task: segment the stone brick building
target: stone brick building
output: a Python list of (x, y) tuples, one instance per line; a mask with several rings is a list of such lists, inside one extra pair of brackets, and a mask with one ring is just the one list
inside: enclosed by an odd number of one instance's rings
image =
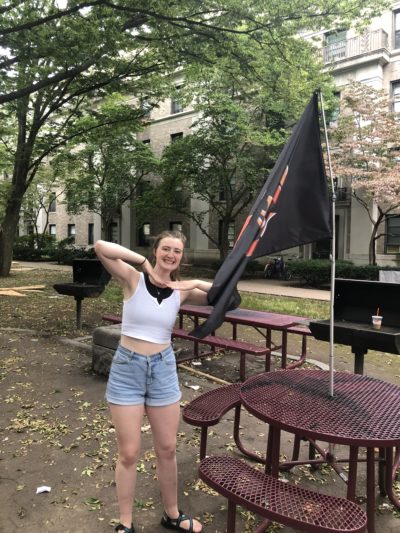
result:
[[(361, 81), (386, 90), (393, 99), (394, 110), (400, 112), (400, 1), (392, 3), (392, 7), (371, 22), (370, 26), (360, 34), (354, 30), (303, 34), (304, 39), (319, 39), (324, 64), (335, 80), (338, 98), (344, 86), (353, 80)], [(137, 248), (146, 253), (152, 236), (165, 229), (182, 229), (188, 238), (187, 257), (189, 261), (203, 262), (218, 258), (218, 251), (192, 222), (173, 212), (164, 213), (155, 219), (149, 219), (139, 227), (136, 221), (134, 203), (122, 206), (120, 218), (114, 221), (113, 240), (127, 246)], [(371, 224), (364, 209), (352, 198), (350, 184), (339, 182), (336, 209), (337, 243), (337, 258), (350, 260), (358, 264), (368, 263), (368, 246)], [(158, 157), (166, 145), (180, 137), (190, 134), (190, 128), (196, 118), (192, 107), (184, 108), (178, 100), (167, 99), (150, 112), (148, 127), (137, 136), (148, 144)], [(55, 231), (56, 239), (62, 239), (74, 230), (77, 245), (86, 245), (100, 237), (99, 216), (88, 213), (73, 217), (67, 215), (61, 203), (56, 211), (49, 215), (49, 232)], [(386, 218), (383, 233), (390, 229), (390, 236), (382, 237), (377, 244), (377, 259), (379, 264), (397, 264), (400, 259), (400, 214)], [(287, 253), (306, 257), (326, 257), (329, 250), (329, 242), (318, 242)], [(232, 227), (232, 241), (242, 226), (239, 219)], [(199, 210), (202, 206), (198, 199), (191, 198), (191, 210)], [(178, 74), (175, 81), (177, 87), (183, 83), (183, 77)], [(217, 233), (218, 220), (208, 220)]]

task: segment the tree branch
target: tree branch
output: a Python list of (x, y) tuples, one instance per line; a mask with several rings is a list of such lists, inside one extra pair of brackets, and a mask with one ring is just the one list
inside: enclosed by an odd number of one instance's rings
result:
[(2, 95), (0, 95), (0, 104), (21, 98), (46, 87), (53, 84), (60, 82), (69, 78), (73, 78), (80, 74), (92, 66), (96, 64), (97, 60), (95, 59), (91, 59), (80, 65), (71, 69), (59, 73), (22, 88)]
[[(86, 7), (91, 7), (104, 4), (102, 0), (94, 0), (90, 2), (84, 2), (73, 7), (65, 10), (60, 10), (53, 14), (33, 21), (18, 25), (7, 27), (9, 28), (0, 28), (0, 35), (7, 35), (18, 32), (23, 31), (29, 30), (33, 28), (75, 13)], [(11, 6), (6, 10), (9, 10), (17, 6)], [(22, 1), (19, 3), (23, 3)]]

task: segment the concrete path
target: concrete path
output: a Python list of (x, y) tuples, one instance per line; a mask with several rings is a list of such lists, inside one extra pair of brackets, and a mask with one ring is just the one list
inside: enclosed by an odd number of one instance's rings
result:
[(329, 301), (330, 297), (330, 291), (293, 286), (293, 282), (288, 282), (277, 280), (253, 279), (251, 280), (243, 280), (239, 282), (238, 287), (239, 291), (282, 296), (301, 298), (314, 299), (318, 300)]

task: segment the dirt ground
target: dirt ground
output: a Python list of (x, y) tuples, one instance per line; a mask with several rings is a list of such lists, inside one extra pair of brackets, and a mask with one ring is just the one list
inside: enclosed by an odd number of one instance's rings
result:
[[(28, 529), (33, 533), (56, 531), (94, 533), (111, 532), (118, 516), (114, 482), (115, 446), (114, 433), (104, 401), (105, 378), (94, 375), (91, 370), (90, 339), (71, 342), (53, 335), (41, 335), (32, 330), (4, 328), (0, 330), (0, 400), (2, 405), (0, 435), (0, 499), (2, 503), (0, 518), (0, 532)], [(200, 431), (182, 422), (178, 438), (179, 490), (181, 509), (201, 519), (207, 533), (225, 532), (226, 501), (198, 481), (197, 472)], [(142, 429), (143, 442), (135, 507), (135, 526), (137, 531), (153, 532), (164, 531), (159, 522), (162, 511), (155, 475), (155, 459), (148, 426), (145, 419)], [(306, 467), (298, 467), (286, 477), (292, 481), (299, 481), (315, 490), (345, 496), (345, 485), (327, 467), (313, 473)], [(366, 373), (400, 385), (400, 357), (371, 353), (366, 356)], [(222, 422), (210, 430), (208, 452), (213, 453), (237, 453), (232, 440), (233, 413), (228, 413)], [(238, 374), (238, 360), (233, 354), (207, 361), (192, 368), (235, 382)], [(393, 510), (388, 500), (377, 496), (377, 533), (393, 533), (400, 531), (400, 513)], [(200, 393), (218, 385), (181, 368), (179, 372), (183, 395), (182, 406)], [(265, 446), (266, 426), (244, 412), (242, 419), (244, 440), (249, 446), (262, 452)], [(256, 519), (249, 513), (239, 509), (237, 520), (237, 532), (252, 531)], [(352, 370), (353, 359), (346, 347), (337, 347), (336, 368)], [(327, 362), (327, 345), (311, 340), (309, 344), (309, 358)], [(248, 374), (261, 371), (261, 362), (249, 359)], [(290, 454), (291, 435), (283, 437), (285, 453)], [(51, 491), (37, 494), (37, 489), (44, 486), (50, 487)], [(289, 353), (297, 353), (297, 342), (289, 346)], [(359, 482), (362, 493), (364, 474), (361, 467)], [(284, 533), (294, 529), (275, 527)]]
[[(115, 495), (114, 470), (116, 456), (115, 435), (104, 400), (105, 378), (95, 375), (91, 369), (91, 335), (95, 326), (104, 325), (102, 314), (119, 312), (120, 294), (110, 283), (108, 288), (116, 298), (86, 299), (83, 305), (83, 329), (75, 329), (75, 306), (72, 298), (56, 296), (52, 283), (71, 279), (68, 269), (56, 271), (41, 269), (22, 269), (1, 282), (7, 287), (44, 283), (45, 288), (24, 298), (0, 298), (0, 401), (2, 406), (0, 418), (0, 533), (25, 529), (33, 533), (60, 531), (67, 533), (112, 533), (118, 514)], [(226, 522), (226, 500), (214, 493), (198, 480), (197, 470), (200, 430), (181, 422), (178, 438), (178, 456), (180, 508), (202, 520), (206, 533), (223, 533)], [(155, 532), (165, 531), (159, 524), (162, 511), (155, 474), (155, 459), (148, 425), (145, 418), (142, 429), (142, 456), (139, 466), (137, 494), (134, 504), (134, 520), (136, 531)], [(200, 365), (185, 363), (187, 369), (180, 367), (179, 372), (184, 404), (203, 392), (217, 386), (215, 382), (200, 376), (199, 371), (233, 383), (238, 379), (238, 356), (228, 354), (202, 360)], [(345, 496), (345, 484), (327, 467), (313, 473), (306, 467), (298, 467), (285, 476), (290, 480), (323, 492)], [(365, 373), (396, 384), (400, 385), (400, 356), (370, 352), (365, 357)], [(210, 429), (208, 440), (208, 452), (238, 454), (232, 439), (233, 412), (226, 414), (222, 422)], [(253, 450), (265, 451), (266, 429), (264, 424), (244, 411), (242, 417), (242, 440)], [(387, 499), (379, 497), (377, 492), (377, 533), (394, 533), (400, 531), (400, 512), (394, 509)], [(308, 339), (308, 360), (319, 365), (328, 363), (328, 344)], [(352, 371), (354, 358), (348, 347), (336, 346), (335, 369)], [(244, 510), (237, 510), (237, 532), (246, 533), (254, 529), (255, 517)], [(252, 329), (243, 327), (239, 332), (240, 338), (252, 342), (265, 342)], [(247, 367), (248, 375), (264, 370), (262, 361), (249, 357)], [(300, 336), (291, 336), (288, 349), (289, 354), (299, 354)], [(291, 455), (292, 435), (283, 434), (283, 454)], [(363, 493), (365, 474), (360, 464), (359, 493)], [(177, 355), (190, 349), (187, 344), (176, 342)], [(274, 530), (290, 533), (293, 529), (275, 526)], [(36, 492), (39, 487), (50, 487), (50, 492)], [(307, 448), (304, 443), (302, 454), (306, 458)], [(400, 495), (400, 478), (395, 488)], [(339, 456), (343, 450), (338, 446), (335, 451)]]

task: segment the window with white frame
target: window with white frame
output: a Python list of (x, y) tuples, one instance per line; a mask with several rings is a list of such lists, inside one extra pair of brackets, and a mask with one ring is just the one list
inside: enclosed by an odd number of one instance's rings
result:
[(149, 118), (151, 114), (152, 107), (153, 107), (150, 101), (146, 98), (142, 98), (140, 101), (140, 107), (143, 113), (143, 115), (145, 118)]
[(330, 124), (334, 123), (338, 120), (340, 112), (340, 104), (341, 94), (339, 91), (335, 91), (333, 94), (335, 101), (335, 106), (332, 110), (330, 118)]
[(169, 227), (170, 227), (170, 231), (175, 231), (182, 232), (182, 222), (170, 222)]
[(400, 113), (400, 80), (396, 80), (396, 81), (391, 82), (391, 86), (392, 106), (392, 111), (396, 113)]
[(178, 85), (180, 86), (176, 86), (176, 89), (177, 95), (172, 98), (171, 101), (171, 114), (181, 113), (184, 109), (184, 108), (182, 104), (179, 100), (179, 96), (178, 95), (179, 91), (182, 87), (182, 85)]
[(346, 41), (347, 34), (347, 30), (339, 30), (337, 31), (325, 33), (324, 61), (327, 62), (335, 61), (346, 58), (346, 54), (347, 40)]
[(67, 231), (68, 238), (69, 237), (73, 237), (73, 241), (71, 242), (75, 242), (76, 228), (75, 224), (68, 224)]
[(56, 224), (49, 224), (49, 235), (53, 236), (51, 237), (56, 237)]
[(183, 132), (176, 132), (178, 133), (174, 133), (170, 134), (170, 139), (171, 143), (181, 140), (183, 137)]
[(52, 212), (56, 212), (56, 195), (55, 193), (51, 193), (49, 199), (49, 213)]
[(386, 231), (385, 254), (396, 254), (400, 252), (400, 215), (388, 215), (386, 218)]
[[(225, 186), (225, 184), (223, 180), (221, 178), (220, 183), (218, 197), (219, 201), (223, 202), (226, 201)], [(230, 180), (230, 186), (231, 190), (234, 190), (235, 188), (236, 179), (234, 175)]]
[(89, 223), (88, 226), (88, 244), (90, 245), (94, 244), (94, 225), (93, 223)]
[(400, 47), (400, 10), (393, 12), (394, 21), (393, 19), (394, 33), (394, 40), (393, 45), (395, 49), (399, 49)]
[(119, 243), (119, 226), (118, 222), (111, 222), (110, 227), (110, 238), (111, 242), (115, 243)]
[(139, 228), (138, 233), (138, 245), (141, 246), (148, 246), (150, 243), (151, 230), (151, 226), (150, 223), (145, 223)]
[[(234, 222), (230, 222), (228, 228), (228, 234), (229, 248), (233, 248), (235, 243), (235, 226)], [(218, 229), (219, 231), (219, 243), (223, 242), (222, 241), (222, 220), (220, 220)]]

